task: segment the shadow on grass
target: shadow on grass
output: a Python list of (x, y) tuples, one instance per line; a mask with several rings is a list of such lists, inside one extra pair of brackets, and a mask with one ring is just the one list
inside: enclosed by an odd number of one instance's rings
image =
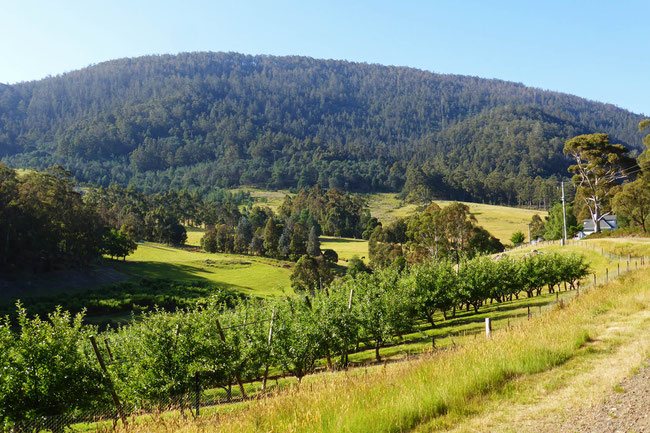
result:
[(349, 238), (327, 237), (326, 237), (321, 239), (321, 243), (352, 243), (357, 242), (361, 243), (366, 241), (362, 239)]
[[(146, 279), (165, 279), (185, 283), (196, 282), (205, 283), (226, 288), (231, 289), (244, 294), (256, 297), (260, 295), (259, 290), (255, 288), (234, 284), (218, 280), (214, 278), (214, 273), (200, 266), (196, 266), (185, 264), (158, 262), (127, 262), (114, 263), (118, 270), (129, 276), (135, 280)], [(202, 275), (210, 275), (210, 278)]]
[(127, 261), (113, 264), (117, 269), (135, 279), (166, 279), (185, 282), (194, 281), (209, 282), (213, 281), (199, 274), (203, 273), (207, 273), (207, 271), (201, 267), (183, 264), (179, 264), (162, 262), (149, 262), (145, 261), (139, 262), (131, 262)]

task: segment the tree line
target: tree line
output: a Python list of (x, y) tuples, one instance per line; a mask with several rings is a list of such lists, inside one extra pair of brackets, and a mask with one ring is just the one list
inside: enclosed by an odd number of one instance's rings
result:
[(372, 264), (379, 267), (385, 267), (396, 261), (415, 263), (430, 260), (453, 260), (457, 262), (465, 258), (471, 258), (478, 255), (504, 251), (504, 246), (486, 230), (480, 227), (466, 204), (455, 202), (442, 208), (433, 202), (422, 211), (408, 217), (404, 217), (384, 226), (375, 220), (375, 227), (369, 226), (366, 232), (369, 240), (369, 256)]
[(385, 191), (410, 193), (408, 167), (420, 168), (425, 174), (424, 185), (435, 198), (515, 204), (532, 203), (541, 205), (553, 198), (545, 191), (532, 191), (521, 181), (564, 175), (570, 161), (561, 155), (563, 141), (576, 135), (604, 131), (633, 149), (640, 138), (635, 126), (642, 118), (625, 110), (564, 94), (525, 87), (521, 84), (463, 76), (435, 74), (415, 69), (296, 57), (250, 56), (234, 53), (187, 53), (174, 56), (151, 56), (105, 62), (82, 70), (33, 82), (0, 87), (0, 155), (10, 166), (43, 168), (59, 164), (72, 171), (79, 182), (105, 186), (132, 184), (146, 193), (163, 193), (171, 189), (207, 193), (210, 186), (255, 185), (271, 189), (302, 188), (318, 184), (326, 188), (360, 192)]
[(40, 272), (60, 268), (85, 266), (97, 260), (110, 246), (112, 239), (111, 233), (91, 206), (84, 202), (82, 195), (69, 179), (70, 173), (56, 166), (47, 172), (37, 172), (33, 171), (20, 173), (0, 163), (0, 238), (0, 271), (11, 272), (24, 270)]
[[(199, 380), (203, 387), (229, 387), (249, 381), (261, 381), (265, 388), (270, 369), (275, 368), (300, 379), (313, 371), (318, 360), (323, 359), (331, 368), (346, 367), (351, 353), (366, 348), (374, 348), (377, 361), (381, 361), (380, 348), (398, 341), (423, 321), (437, 327), (437, 311), (449, 319), (461, 308), (479, 310), (487, 301), (502, 302), (525, 295), (538, 296), (546, 286), (551, 293), (565, 284), (574, 289), (590, 270), (583, 257), (577, 255), (539, 254), (516, 260), (508, 256), (495, 259), (485, 256), (462, 262), (459, 268), (450, 261), (429, 261), (409, 268), (396, 265), (370, 273), (363, 272), (340, 279), (319, 290), (309, 290), (294, 298), (233, 300), (227, 305), (213, 298), (201, 306), (173, 312), (159, 310), (146, 312), (129, 324), (99, 334), (94, 327), (83, 323), (83, 314), (73, 316), (59, 308), (46, 319), (31, 318), (19, 304), (16, 322), (5, 317), (0, 323), (0, 418), (6, 426), (53, 415), (83, 413), (109, 404), (108, 377), (122, 400), (131, 408), (154, 408), (170, 399), (191, 393)], [(89, 342), (89, 335), (96, 335), (108, 367), (109, 377), (101, 374)]]
[[(319, 235), (323, 235), (361, 238), (369, 224), (376, 224), (376, 219), (371, 218), (366, 200), (359, 195), (346, 193), (335, 189), (325, 191), (317, 185), (313, 188), (302, 189), (293, 197), (287, 195), (276, 213), (268, 207), (257, 206), (232, 215), (230, 219), (204, 220), (208, 227), (200, 243), (207, 252), (246, 253), (296, 261), (303, 256), (321, 257)], [(335, 252), (329, 250), (323, 258), (336, 262)]]

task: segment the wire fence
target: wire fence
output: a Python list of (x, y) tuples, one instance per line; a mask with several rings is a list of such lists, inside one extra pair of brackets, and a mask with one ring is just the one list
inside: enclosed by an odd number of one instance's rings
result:
[[(197, 387), (191, 392), (170, 397), (162, 400), (142, 402), (138, 405), (130, 404), (121, 404), (121, 409), (126, 423), (145, 422), (149, 420), (159, 420), (162, 416), (177, 415), (184, 418), (195, 418), (206, 411), (214, 413), (214, 409), (208, 410), (221, 405), (244, 401), (248, 399), (229, 387), (203, 389), (197, 382)], [(44, 416), (38, 418), (3, 426), (0, 431), (13, 433), (60, 432), (112, 432), (121, 421), (121, 416), (115, 406), (96, 407), (87, 413), (73, 413), (60, 415)]]

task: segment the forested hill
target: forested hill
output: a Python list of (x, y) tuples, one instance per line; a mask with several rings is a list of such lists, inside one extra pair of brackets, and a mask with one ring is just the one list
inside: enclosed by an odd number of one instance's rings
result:
[(616, 107), (564, 94), (525, 87), (516, 83), (455, 75), (441, 75), (415, 69), (297, 57), (250, 56), (233, 53), (188, 53), (115, 60), (39, 81), (0, 86), (0, 156), (11, 166), (41, 168), (58, 163), (72, 170), (79, 181), (103, 184), (130, 182), (145, 190), (192, 187), (208, 183), (223, 186), (247, 184), (278, 188), (318, 184), (355, 191), (421, 189), (438, 197), (489, 199), (495, 201), (527, 200), (524, 192), (514, 195), (506, 180), (520, 188), (536, 176), (566, 175), (567, 162), (560, 153), (567, 137), (597, 131), (610, 133), (613, 141), (638, 149), (642, 142), (636, 126), (642, 117)]

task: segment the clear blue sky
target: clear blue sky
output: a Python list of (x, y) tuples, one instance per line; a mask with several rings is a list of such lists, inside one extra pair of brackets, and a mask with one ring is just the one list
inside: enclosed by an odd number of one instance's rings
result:
[(638, 113), (650, 114), (650, 1), (488, 1), (406, 1), (338, 1), (233, 0), (229, 2), (188, 0), (68, 1), (0, 0), (0, 82), (11, 83), (36, 79), (65, 72), (114, 58), (189, 51), (233, 51), (251, 54), (300, 55), (414, 67), (442, 73), (452, 73), (510, 80), (545, 89), (561, 91), (604, 102), (612, 103)]

